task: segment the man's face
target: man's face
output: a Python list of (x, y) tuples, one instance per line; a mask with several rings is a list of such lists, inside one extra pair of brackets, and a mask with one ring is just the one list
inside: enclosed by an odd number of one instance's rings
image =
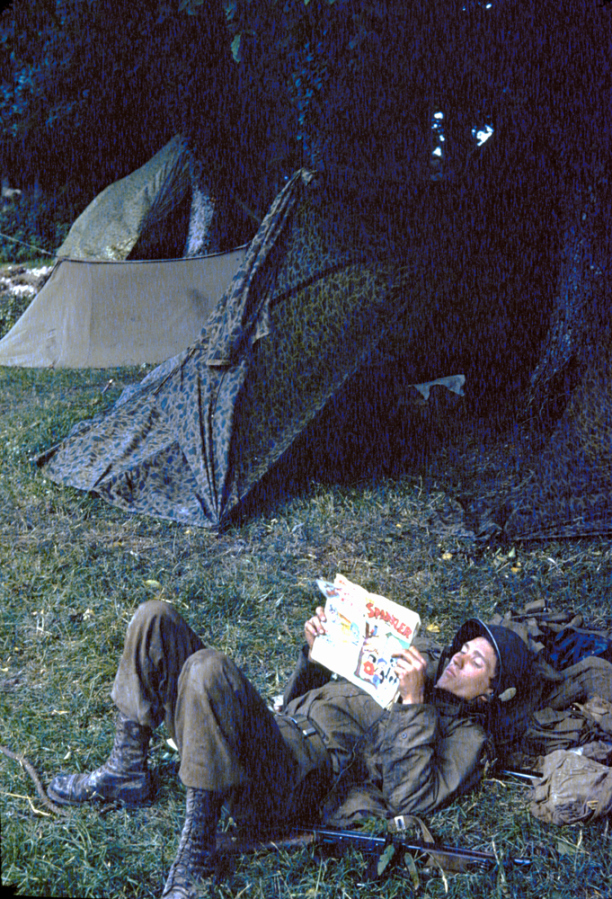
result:
[(466, 643), (459, 652), (455, 653), (441, 675), (437, 682), (436, 687), (443, 689), (462, 699), (469, 701), (492, 692), (491, 686), (495, 673), (497, 662), (495, 651), (486, 638), (479, 636)]

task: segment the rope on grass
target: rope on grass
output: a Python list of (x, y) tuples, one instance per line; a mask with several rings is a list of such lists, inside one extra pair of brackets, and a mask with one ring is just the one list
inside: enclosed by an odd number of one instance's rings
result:
[(1, 232), (0, 233), (0, 237), (7, 239), (12, 242), (20, 244), (29, 248), (35, 250), (40, 253), (53, 257), (56, 255), (41, 248), (31, 244), (12, 237)]
[(0, 744), (0, 751), (7, 757), (20, 763), (33, 780), (39, 797), (46, 807), (56, 814), (66, 816), (70, 814), (68, 810), (57, 805), (50, 800), (45, 792), (37, 772), (31, 764), (23, 755), (15, 753), (11, 750)]

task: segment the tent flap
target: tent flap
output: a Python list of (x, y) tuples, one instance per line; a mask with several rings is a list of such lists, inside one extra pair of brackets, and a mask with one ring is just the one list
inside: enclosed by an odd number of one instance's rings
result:
[(246, 247), (223, 254), (152, 262), (99, 262), (64, 260), (57, 263), (50, 278), (22, 316), (0, 342), (0, 365), (28, 367), (102, 368), (160, 362), (176, 354), (194, 342), (244, 259)]
[(108, 186), (90, 203), (74, 223), (57, 253), (58, 258), (120, 260), (127, 259), (138, 242), (147, 244), (147, 232), (157, 232), (160, 223), (169, 218), (190, 197), (191, 185), (187, 146), (181, 135), (177, 135), (144, 165), (131, 174)]

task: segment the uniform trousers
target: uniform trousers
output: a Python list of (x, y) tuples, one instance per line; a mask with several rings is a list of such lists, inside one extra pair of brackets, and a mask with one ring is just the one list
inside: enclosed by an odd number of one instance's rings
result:
[(331, 761), (321, 742), (305, 736), (302, 729), (291, 719), (271, 712), (263, 699), (236, 664), (223, 653), (206, 646), (170, 604), (153, 600), (140, 605), (130, 622), (111, 696), (118, 709), (132, 721), (154, 729), (164, 721), (180, 752), (179, 777), (185, 786), (220, 793), (236, 818), (273, 821), (312, 814), (329, 788)]

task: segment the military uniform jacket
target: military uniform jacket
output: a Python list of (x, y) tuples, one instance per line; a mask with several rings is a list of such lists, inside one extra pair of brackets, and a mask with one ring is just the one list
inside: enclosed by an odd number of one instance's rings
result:
[[(304, 646), (296, 669), (285, 691), (283, 711), (277, 719), (286, 740), (290, 742), (301, 763), (303, 776), (313, 775), (321, 759), (323, 745), (327, 764), (332, 767), (331, 789), (323, 798), (324, 818), (339, 826), (369, 815), (390, 817), (401, 814), (418, 814), (432, 811), (473, 787), (481, 777), (487, 741), (486, 732), (479, 723), (461, 714), (461, 703), (449, 694), (433, 691), (433, 659), (428, 660), (428, 702), (410, 705), (395, 703), (385, 710), (363, 690), (343, 679), (332, 680), (326, 668), (308, 660), (308, 648)], [(306, 721), (318, 735), (319, 754), (299, 739)]]

